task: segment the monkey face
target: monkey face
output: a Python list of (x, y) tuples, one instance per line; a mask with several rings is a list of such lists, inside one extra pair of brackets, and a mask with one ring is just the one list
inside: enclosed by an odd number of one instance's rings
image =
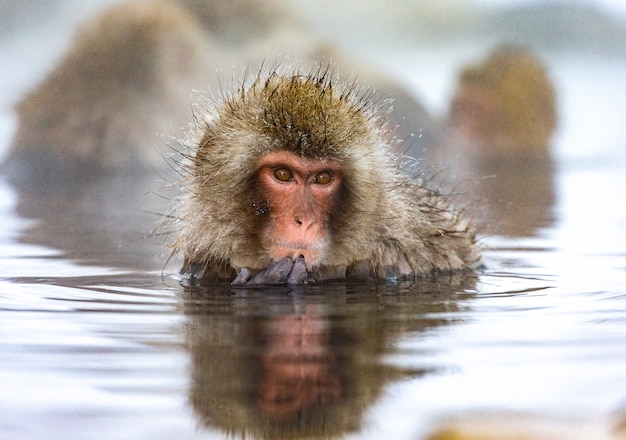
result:
[(287, 151), (280, 151), (267, 154), (260, 159), (257, 166), (258, 185), (261, 195), (266, 203), (266, 212), (258, 214), (267, 216), (261, 238), (274, 261), (287, 257), (293, 259), (303, 255), (308, 267), (315, 266), (322, 260), (330, 242), (332, 228), (329, 223), (339, 195), (343, 177), (341, 164), (337, 161), (329, 159), (322, 160), (303, 157)]
[(305, 75), (297, 73), (285, 76), (274, 70), (266, 77), (260, 74), (251, 86), (244, 85), (214, 104), (205, 115), (196, 119), (201, 137), (191, 158), (185, 196), (177, 214), (181, 224), (175, 247), (185, 253), (185, 262), (181, 271), (189, 280), (231, 279), (234, 284), (301, 284), (309, 280), (354, 278), (360, 279), (413, 276), (437, 270), (463, 268), (476, 258), (473, 233), (464, 220), (449, 208), (448, 202), (401, 170), (383, 137), (385, 130), (384, 116), (369, 101), (369, 95), (359, 95), (354, 85), (334, 86), (336, 79), (328, 69)]

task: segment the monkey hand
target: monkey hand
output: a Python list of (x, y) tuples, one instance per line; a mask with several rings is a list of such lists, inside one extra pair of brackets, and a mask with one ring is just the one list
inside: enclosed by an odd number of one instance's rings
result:
[(269, 266), (261, 271), (254, 275), (248, 268), (242, 268), (235, 279), (231, 284), (234, 285), (257, 285), (280, 284), (304, 284), (307, 278), (306, 265), (304, 257), (300, 256), (295, 261), (290, 258), (284, 258), (280, 260), (271, 262)]

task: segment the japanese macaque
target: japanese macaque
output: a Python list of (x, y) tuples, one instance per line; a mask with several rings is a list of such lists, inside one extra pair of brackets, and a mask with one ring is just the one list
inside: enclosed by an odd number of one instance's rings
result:
[(207, 60), (212, 52), (210, 43), (200, 24), (186, 9), (166, 1), (139, 1), (111, 6), (80, 28), (68, 52), (52, 72), (17, 105), (18, 127), (7, 161), (3, 168), (10, 179), (19, 183), (34, 184), (40, 182), (45, 187), (58, 181), (71, 183), (120, 170), (135, 170), (139, 167), (151, 168), (163, 163), (159, 134), (176, 133), (192, 116), (183, 112), (190, 108), (192, 87), (205, 87), (204, 79), (210, 69)]
[(195, 115), (196, 129), (188, 141), (187, 163), (183, 165), (182, 200), (173, 216), (179, 225), (173, 251), (184, 254), (182, 273), (184, 283), (230, 280), (235, 284), (300, 283), (333, 279), (393, 279), (467, 269), (480, 259), (471, 224), (453, 209), (449, 199), (427, 188), (404, 172), (398, 158), (391, 155), (385, 139), (385, 114), (371, 104), (370, 96), (359, 94), (356, 84), (339, 85), (339, 77), (324, 67), (306, 74), (297, 71), (285, 72), (275, 68), (216, 101), (203, 106), (204, 113)]
[(448, 174), (448, 180), (456, 182), (463, 196), (484, 207), (473, 218), (485, 233), (512, 236), (532, 235), (536, 229), (548, 225), (553, 219), (552, 208), (554, 201), (553, 176), (553, 162), (550, 151), (551, 138), (556, 127), (557, 109), (554, 88), (546, 70), (535, 54), (526, 48), (504, 45), (495, 48), (486, 58), (461, 70), (458, 76), (457, 90), (451, 104), (448, 121), (449, 137), (445, 142), (429, 151), (430, 159), (435, 166), (441, 166)]
[(496, 50), (480, 63), (466, 67), (459, 75), (457, 89), (450, 108), (449, 123), (451, 129), (456, 135), (455, 141), (459, 141), (466, 148), (479, 149), (483, 155), (501, 152), (507, 155), (521, 151), (525, 153), (547, 150), (556, 127), (557, 119), (555, 92), (544, 67), (533, 53), (523, 48), (512, 46), (503, 46)]

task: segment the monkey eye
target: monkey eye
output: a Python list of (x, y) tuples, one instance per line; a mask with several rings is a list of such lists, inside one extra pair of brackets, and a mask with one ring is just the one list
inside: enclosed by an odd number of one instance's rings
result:
[(285, 182), (293, 180), (293, 175), (291, 171), (287, 168), (279, 168), (274, 171), (274, 175), (276, 179), (280, 181)]
[(319, 172), (315, 177), (315, 181), (317, 184), (324, 185), (328, 184), (332, 181), (332, 177), (330, 173), (328, 172)]

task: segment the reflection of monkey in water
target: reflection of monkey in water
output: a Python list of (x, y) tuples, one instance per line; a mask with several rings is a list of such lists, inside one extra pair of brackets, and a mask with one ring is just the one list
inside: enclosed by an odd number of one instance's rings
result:
[(268, 334), (269, 341), (268, 351), (261, 356), (261, 364), (264, 370), (259, 382), (259, 407), (264, 415), (272, 420), (288, 419), (300, 411), (311, 406), (329, 405), (342, 399), (344, 392), (341, 379), (336, 368), (337, 355), (329, 349), (330, 331), (326, 317), (310, 313), (292, 314), (277, 317), (268, 324), (272, 327)]
[(398, 364), (387, 357), (398, 353), (397, 341), (453, 324), (449, 319), (459, 307), (460, 292), (474, 291), (476, 278), (463, 272), (392, 284), (378, 283), (366, 285), (350, 283), (312, 286), (292, 286), (250, 289), (223, 285), (185, 288), (183, 296), (185, 344), (190, 356), (190, 402), (201, 428), (218, 429), (232, 438), (341, 438), (350, 432), (354, 438), (367, 431), (367, 414), (389, 384), (439, 371), (437, 366), (424, 368), (422, 364)]
[(304, 282), (306, 278), (317, 280), (344, 278), (360, 279), (410, 277), (439, 271), (443, 272), (464, 269), (476, 263), (478, 256), (472, 230), (462, 217), (451, 209), (446, 198), (426, 188), (402, 172), (384, 143), (384, 122), (365, 97), (359, 97), (354, 85), (342, 87), (328, 70), (321, 69), (310, 74), (271, 72), (225, 96), (204, 114), (196, 116), (197, 138), (190, 141), (189, 163), (183, 165), (188, 177), (181, 183), (185, 194), (175, 215), (180, 224), (174, 248), (185, 256), (182, 272), (188, 281), (236, 278), (235, 283)]

